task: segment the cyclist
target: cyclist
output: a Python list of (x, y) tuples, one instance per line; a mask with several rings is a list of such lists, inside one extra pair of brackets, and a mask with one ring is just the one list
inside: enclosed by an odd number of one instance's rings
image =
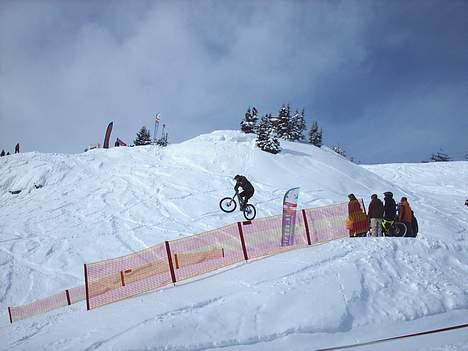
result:
[(394, 222), (396, 217), (396, 204), (394, 199), (393, 198), (393, 193), (391, 192), (385, 192), (384, 195), (384, 208), (383, 225), (386, 231), (387, 231)]
[(236, 182), (234, 189), (237, 193), (240, 186), (243, 190), (239, 195), (242, 200), (241, 206), (241, 210), (244, 210), (245, 206), (246, 206), (248, 201), (253, 195), (255, 190), (251, 183), (247, 180), (247, 178), (241, 175), (237, 175), (233, 178)]
[(385, 192), (384, 195), (384, 214), (383, 218), (386, 220), (390, 221), (394, 221), (396, 217), (396, 204), (394, 199), (393, 198), (393, 193), (391, 192)]

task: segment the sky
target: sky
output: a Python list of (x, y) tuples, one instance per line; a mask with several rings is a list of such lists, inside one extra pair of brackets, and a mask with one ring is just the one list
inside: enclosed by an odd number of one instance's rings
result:
[(468, 1), (238, 1), (19, 1), (1, 0), (0, 6), (0, 149), (13, 152), (16, 143), (20, 143), (22, 151), (78, 153), (90, 145), (103, 142), (106, 127), (110, 120), (114, 122), (112, 145), (116, 136), (130, 144), (143, 124), (153, 132), (155, 114), (159, 113), (169, 135), (169, 143), (176, 143), (218, 129), (237, 129), (248, 107), (255, 106), (260, 114), (275, 113), (288, 102), (292, 109), (304, 109), (308, 127), (315, 119), (323, 130), (324, 144), (340, 145), (349, 156), (362, 163), (417, 162), (429, 159), (432, 153), (443, 151), (454, 159), (463, 159), (468, 150)]

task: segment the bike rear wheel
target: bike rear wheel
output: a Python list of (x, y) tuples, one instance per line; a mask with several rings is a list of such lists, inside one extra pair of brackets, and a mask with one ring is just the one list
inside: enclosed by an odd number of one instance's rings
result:
[(396, 224), (395, 222), (395, 236), (402, 237), (406, 236), (407, 232), (407, 228), (406, 224), (401, 222), (397, 222)]
[(221, 200), (219, 204), (219, 205), (222, 211), (227, 212), (225, 213), (230, 213), (234, 211), (236, 209), (237, 205), (236, 201), (232, 198), (230, 197), (226, 197), (222, 199)]
[(396, 237), (403, 237), (407, 235), (408, 229), (405, 223), (401, 222), (395, 222), (389, 226), (386, 226), (382, 225), (382, 230), (383, 236)]
[(248, 220), (253, 220), (256, 216), (256, 208), (251, 204), (247, 204), (243, 211), (244, 217)]

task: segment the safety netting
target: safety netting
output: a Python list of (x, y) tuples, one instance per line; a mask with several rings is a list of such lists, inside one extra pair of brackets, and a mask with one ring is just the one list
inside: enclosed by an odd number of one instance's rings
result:
[(39, 299), (31, 303), (19, 306), (8, 307), (10, 322), (21, 320), (38, 314), (42, 314), (58, 308), (82, 301), (86, 298), (85, 289), (83, 285), (78, 287), (72, 288), (42, 299)]
[(8, 308), (11, 322), (42, 313), (86, 299), (88, 310), (151, 291), (183, 280), (189, 279), (245, 261), (346, 237), (350, 235), (346, 225), (349, 218), (347, 202), (318, 208), (298, 210), (295, 217), (295, 224), (290, 243), (284, 247), (282, 215), (231, 224), (214, 230), (162, 243), (129, 255), (84, 265), (85, 286), (77, 287), (25, 305)]
[(173, 282), (168, 260), (167, 246), (166, 242), (129, 255), (112, 259), (84, 265), (85, 276), (85, 283), (87, 299), (87, 308), (91, 309), (133, 296), (138, 295), (157, 288), (165, 286)]
[(237, 224), (233, 224), (207, 232), (169, 242), (172, 259), (172, 265), (174, 269), (176, 282), (182, 280), (194, 277), (244, 261), (242, 247)]
[(87, 308), (91, 309), (150, 291), (183, 280), (192, 278), (251, 259), (273, 255), (278, 253), (349, 236), (345, 225), (348, 215), (347, 203), (343, 203), (319, 208), (297, 211), (292, 245), (282, 246), (283, 224), (281, 215), (263, 218), (251, 221), (240, 222), (210, 231), (164, 243), (127, 256), (85, 265), (85, 276), (87, 299)]
[(349, 233), (346, 227), (346, 222), (348, 218), (348, 203), (341, 203), (322, 207), (303, 210), (305, 214), (310, 234), (311, 244), (323, 243), (332, 240), (334, 240), (349, 236)]
[(247, 255), (249, 259), (272, 255), (281, 252), (302, 247), (307, 245), (307, 240), (303, 223), (304, 223), (300, 210), (298, 211), (296, 217), (296, 221), (292, 245), (282, 246), (282, 217), (281, 215), (259, 219), (254, 221), (241, 222), (239, 225), (244, 237)]

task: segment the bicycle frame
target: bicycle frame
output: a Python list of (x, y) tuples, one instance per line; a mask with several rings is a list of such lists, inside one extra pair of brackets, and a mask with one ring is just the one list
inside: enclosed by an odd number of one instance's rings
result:
[(240, 207), (243, 205), (243, 199), (241, 197), (239, 192), (238, 191), (236, 192), (235, 193), (233, 197), (234, 202), (235, 201), (237, 197), (237, 201)]
[(381, 223), (383, 229), (386, 230), (388, 230), (392, 228), (393, 225), (394, 227), (395, 222), (394, 220), (392, 221), (384, 219), (383, 218), (382, 225)]

